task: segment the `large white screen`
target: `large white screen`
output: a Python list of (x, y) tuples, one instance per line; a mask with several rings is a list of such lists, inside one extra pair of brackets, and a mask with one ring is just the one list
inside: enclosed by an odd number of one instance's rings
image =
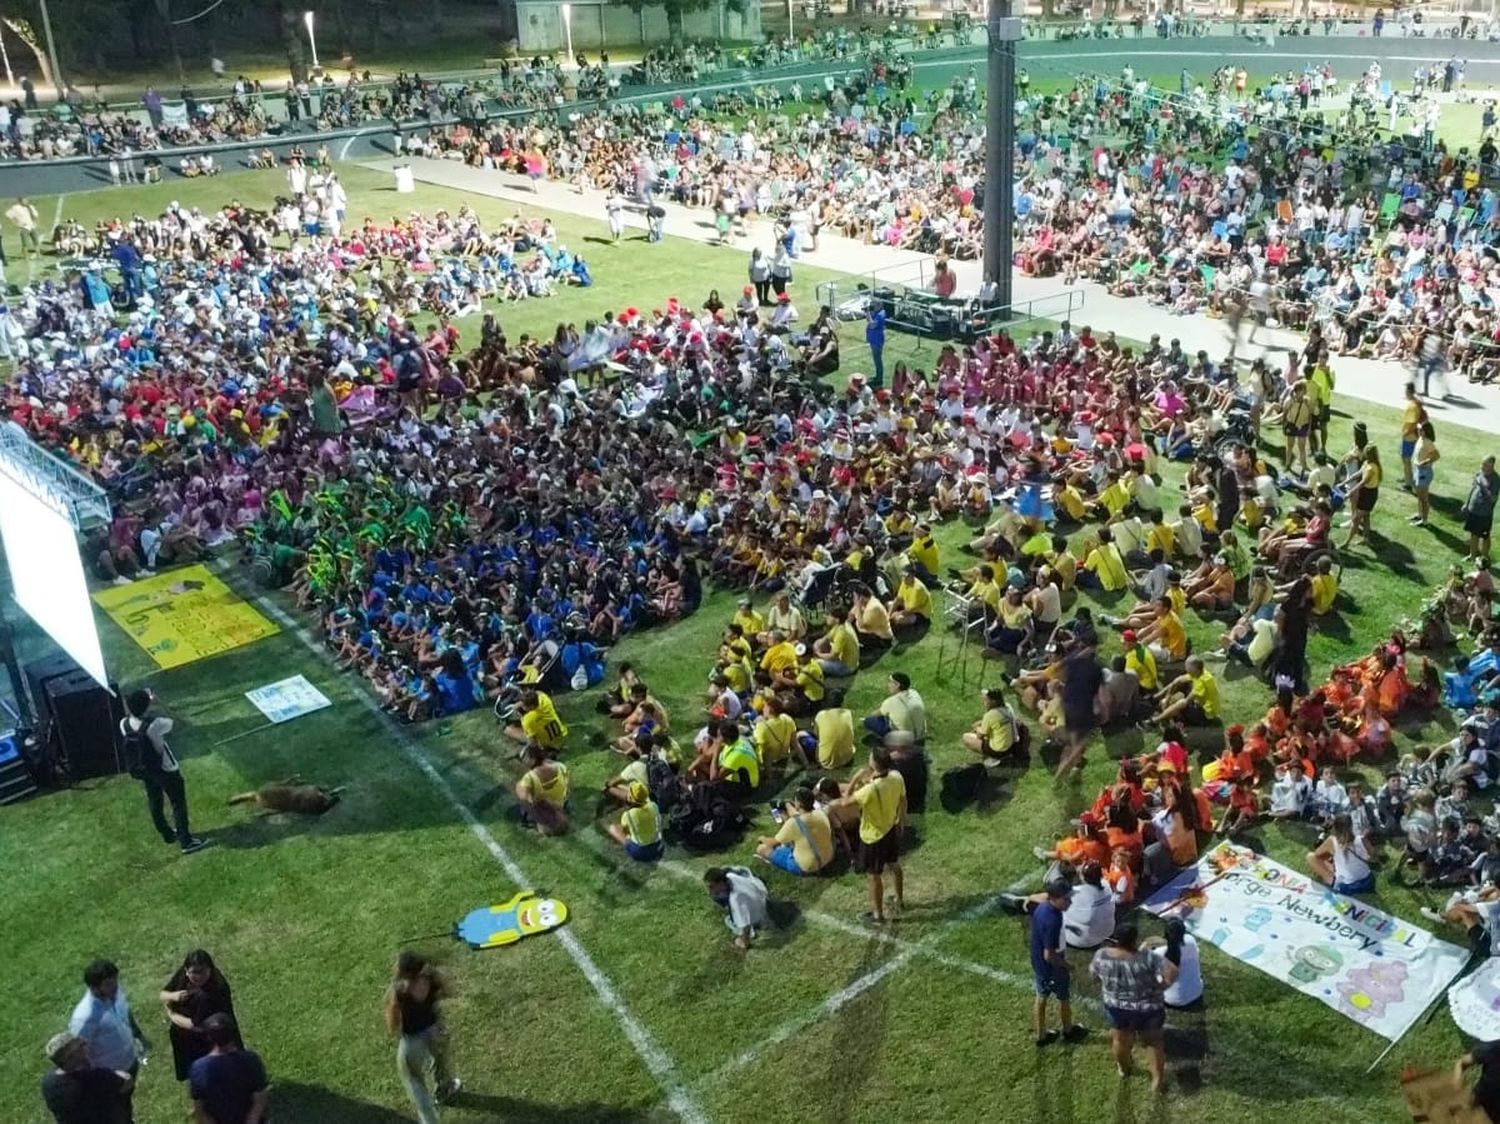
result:
[(16, 601), (72, 658), (100, 684), (108, 686), (95, 620), (72, 523), (0, 471), (0, 528)]

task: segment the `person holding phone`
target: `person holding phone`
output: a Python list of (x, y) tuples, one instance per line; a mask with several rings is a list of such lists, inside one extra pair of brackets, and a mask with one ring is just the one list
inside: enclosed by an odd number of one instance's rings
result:
[[(142, 688), (131, 692), (126, 701), (127, 713), (119, 725), (128, 771), (143, 783), (153, 824), (165, 843), (177, 843), (184, 855), (193, 853), (209, 845), (207, 840), (193, 835), (190, 829), (186, 789), (178, 760), (166, 740), (174, 725), (170, 716), (152, 714), (152, 707), (157, 696), (150, 689)], [(172, 804), (173, 822), (170, 826), (164, 815), (164, 805), (168, 800)]]

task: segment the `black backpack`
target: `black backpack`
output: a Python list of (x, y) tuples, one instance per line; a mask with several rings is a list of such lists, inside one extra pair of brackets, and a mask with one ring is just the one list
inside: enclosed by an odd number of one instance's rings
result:
[(123, 723), (123, 737), (121, 750), (125, 768), (129, 775), (137, 779), (141, 779), (161, 773), (161, 756), (147, 734), (151, 720), (150, 714), (135, 720), (140, 725), (133, 727), (130, 718)]
[(688, 850), (703, 851), (719, 850), (740, 842), (748, 822), (743, 810), (722, 797), (713, 784), (700, 784), (689, 788), (685, 798), (676, 803), (668, 817), (668, 827), (678, 842)]
[(667, 762), (654, 756), (647, 760), (647, 787), (651, 798), (656, 804), (661, 815), (670, 818), (671, 811), (678, 805), (682, 792), (681, 782), (676, 772)]

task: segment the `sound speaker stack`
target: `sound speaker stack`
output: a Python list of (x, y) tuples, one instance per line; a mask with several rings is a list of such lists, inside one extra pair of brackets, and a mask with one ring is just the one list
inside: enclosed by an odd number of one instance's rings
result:
[(42, 737), (40, 749), (48, 760), (64, 762), (66, 774), (74, 780), (115, 774), (124, 771), (116, 731), (119, 714), (114, 696), (67, 657), (49, 657), (26, 665), (25, 671)]

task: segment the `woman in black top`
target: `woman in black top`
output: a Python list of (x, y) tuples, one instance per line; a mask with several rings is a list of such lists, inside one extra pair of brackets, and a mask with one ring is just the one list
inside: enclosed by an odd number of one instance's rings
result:
[(187, 1081), (192, 1063), (209, 1053), (212, 1045), (202, 1027), (211, 1014), (226, 1014), (236, 1026), (230, 986), (208, 952), (198, 949), (189, 953), (159, 995), (171, 1025), (169, 1034), (177, 1080)]
[[(399, 1036), (397, 1060), (399, 1074), (417, 1110), (420, 1124), (438, 1124), (437, 1102), (445, 1102), (460, 1090), (461, 1082), (450, 1072), (446, 1036), (437, 1005), (445, 992), (443, 982), (429, 962), (416, 953), (402, 952), (398, 959), (392, 986), (387, 995), (386, 1020), (388, 1028)], [(428, 1068), (435, 1070), (436, 1094), (429, 1090), (427, 1082)]]

